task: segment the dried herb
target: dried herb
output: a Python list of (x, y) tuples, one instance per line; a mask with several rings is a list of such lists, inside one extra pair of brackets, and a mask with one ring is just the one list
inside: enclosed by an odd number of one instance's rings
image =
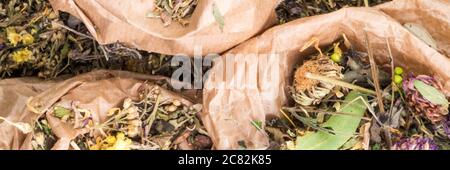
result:
[(255, 121), (251, 121), (251, 124), (258, 130), (262, 130), (263, 129), (262, 126), (262, 122), (257, 120), (253, 120)]
[(366, 100), (360, 93), (352, 91), (348, 94), (343, 103), (345, 104), (339, 112), (346, 113), (356, 116), (356, 117), (349, 116), (345, 115), (334, 115), (330, 117), (328, 121), (321, 126), (332, 129), (336, 134), (332, 134), (325, 132), (321, 131), (307, 134), (304, 136), (297, 138), (297, 145), (296, 149), (305, 150), (335, 150), (341, 147), (353, 135), (358, 127), (360, 121), (362, 117), (366, 110), (366, 106), (362, 100)]
[(427, 84), (419, 80), (414, 80), (413, 85), (414, 83), (414, 86), (417, 90), (423, 97), (432, 103), (438, 105), (443, 105), (444, 107), (448, 107), (448, 102), (444, 94), (440, 91), (434, 87)]
[(68, 116), (72, 113), (72, 111), (63, 107), (60, 107), (58, 106), (54, 108), (54, 116), (59, 117), (57, 118), (62, 118)]
[(391, 149), (394, 150), (438, 150), (439, 148), (439, 146), (432, 140), (434, 139), (424, 137), (416, 136), (413, 137), (404, 139), (403, 139), (395, 144)]
[[(378, 66), (371, 51), (371, 43), (366, 40), (367, 53), (354, 50), (352, 45), (343, 34), (343, 40), (339, 40), (328, 47), (320, 49), (318, 45), (318, 40), (313, 38), (300, 51), (304, 50), (312, 45), (318, 50), (318, 54), (314, 54), (306, 58), (303, 64), (295, 71), (294, 78), (292, 99), (297, 102), (292, 106), (284, 107), (281, 111), (290, 126), (275, 130), (270, 125), (265, 127), (266, 132), (270, 135), (271, 142), (279, 145), (281, 149), (399, 149), (407, 147), (416, 147), (411, 149), (425, 149), (448, 148), (447, 144), (450, 139), (450, 122), (448, 116), (448, 101), (442, 90), (442, 85), (434, 78), (423, 75), (417, 77), (410, 75), (403, 80), (404, 70), (400, 66), (395, 67), (389, 44), (387, 41), (388, 55), (391, 59), (391, 67), (387, 68)], [(330, 64), (335, 64), (342, 68), (343, 79), (328, 76), (339, 72), (330, 68)], [(321, 86), (320, 90), (310, 90), (295, 96), (296, 88)], [(320, 64), (311, 65), (320, 57), (324, 57)], [(331, 85), (326, 94), (322, 93), (326, 84)], [(353, 99), (352, 104), (342, 105), (348, 102), (350, 95)], [(305, 99), (316, 99), (315, 102), (305, 103)], [(415, 136), (427, 136), (426, 140), (415, 138)], [(356, 92), (362, 92), (366, 95), (354, 96)], [(348, 95), (344, 101), (340, 99), (343, 95)], [(281, 143), (280, 137), (288, 139)], [(323, 69), (331, 73), (319, 72)], [(359, 134), (354, 133), (359, 127)], [(289, 139), (289, 135), (296, 139)], [(311, 97), (298, 97), (302, 95)], [(296, 75), (302, 75), (301, 79)], [(349, 111), (353, 109), (358, 112)], [(273, 138), (276, 133), (277, 138)], [(367, 114), (363, 113), (368, 110)]]
[[(391, 0), (284, 0), (276, 8), (276, 12), (279, 22), (280, 23), (284, 23), (300, 18), (312, 16), (332, 12), (345, 7), (349, 7), (372, 6), (385, 2), (389, 1)], [(369, 3), (366, 6), (366, 1)]]
[(148, 13), (146, 17), (153, 18), (160, 18), (164, 24), (164, 26), (169, 26), (172, 22), (173, 21), (179, 22), (182, 26), (186, 26), (190, 23), (185, 19), (190, 17), (190, 16), (194, 11), (198, 3), (198, 0), (156, 0), (155, 3), (156, 9), (153, 11)]
[(313, 39), (304, 46), (302, 50), (308, 48), (312, 43), (316, 43), (315, 47), (316, 47), (320, 54), (312, 59), (307, 61), (301, 66), (296, 70), (294, 77), (294, 89), (292, 95), (293, 99), (299, 104), (305, 106), (313, 105), (317, 104), (321, 102), (322, 98), (329, 94), (333, 89), (335, 85), (330, 83), (320, 82), (320, 81), (307, 78), (306, 75), (311, 73), (315, 74), (322, 75), (328, 78), (340, 79), (344, 78), (341, 72), (342, 68), (331, 60), (330, 57), (323, 55), (320, 49), (318, 49), (318, 40)]
[(225, 26), (224, 18), (221, 13), (218, 7), (214, 2), (213, 4), (213, 13), (215, 20), (218, 24), (221, 31), (223, 32), (224, 24)]
[(428, 31), (421, 25), (413, 23), (405, 23), (404, 26), (407, 29), (412, 33), (418, 38), (424, 42), (432, 48), (437, 50), (437, 44), (436, 42)]
[(170, 62), (171, 56), (145, 52), (126, 47), (118, 43), (107, 45), (101, 45), (97, 43), (89, 33), (86, 27), (81, 21), (66, 13), (58, 13), (53, 11), (47, 0), (14, 0), (7, 3), (1, 3), (0, 10), (0, 78), (35, 76), (48, 79), (54, 78), (60, 75), (65, 74), (77, 75), (98, 69), (125, 70), (141, 73), (170, 76), (177, 67), (171, 67)]
[(403, 83), (403, 89), (405, 93), (408, 104), (416, 112), (419, 114), (423, 114), (431, 121), (436, 124), (446, 119), (446, 115), (448, 114), (448, 101), (442, 93), (443, 86), (436, 80), (432, 77), (424, 75), (415, 76), (411, 74), (407, 78)]

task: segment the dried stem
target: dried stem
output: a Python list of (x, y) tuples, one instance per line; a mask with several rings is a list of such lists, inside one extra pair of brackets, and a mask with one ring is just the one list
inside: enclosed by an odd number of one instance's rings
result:
[(159, 94), (158, 94), (155, 105), (151, 114), (148, 119), (148, 126), (150, 127), (149, 130), (150, 132), (153, 123), (156, 118), (159, 105), (160, 101), (160, 97), (161, 98)]
[(295, 124), (283, 110), (284, 109), (280, 109), (280, 112), (284, 115), (282, 116), (286, 117), (287, 120), (296, 128), (297, 128)]
[(352, 84), (342, 81), (334, 79), (319, 75), (311, 73), (307, 72), (309, 73), (305, 73), (305, 77), (307, 78), (316, 80), (332, 84), (346, 88), (358, 91), (369, 94), (374, 95), (376, 95), (376, 92), (372, 90), (368, 89)]
[(57, 25), (73, 33), (86, 38), (90, 39), (95, 40), (94, 38), (90, 36), (79, 32), (73, 29), (72, 29), (69, 27), (65, 25), (61, 24), (57, 22), (53, 22), (53, 24)]
[(378, 67), (374, 59), (374, 58), (370, 42), (369, 41), (367, 34), (367, 32), (364, 32), (365, 39), (365, 43), (368, 53), (371, 69), (372, 79), (373, 79), (376, 92), (376, 96), (379, 108), (381, 113), (385, 114), (385, 112), (383, 100), (382, 93), (379, 81), (379, 76), (378, 78), (379, 72)]
[(365, 7), (370, 7), (370, 5), (368, 0), (364, 0)]
[[(391, 63), (390, 61), (391, 67), (391, 78), (393, 81), (395, 73), (394, 72), (394, 61), (391, 49), (390, 44), (388, 40), (389, 39), (386, 39), (387, 49), (388, 47), (389, 56)], [(394, 100), (395, 94), (394, 87), (396, 87), (394, 82), (391, 82), (392, 86), (391, 91), (391, 101), (389, 113), (391, 116), (392, 114), (393, 109), (392, 109), (394, 104)]]

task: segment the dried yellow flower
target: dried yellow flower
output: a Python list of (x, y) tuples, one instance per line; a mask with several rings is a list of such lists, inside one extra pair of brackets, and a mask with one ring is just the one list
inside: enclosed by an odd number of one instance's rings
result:
[(131, 139), (127, 138), (123, 133), (118, 133), (116, 136), (116, 142), (110, 147), (106, 148), (106, 150), (130, 150), (131, 148), (132, 143)]
[(38, 32), (37, 29), (33, 28), (31, 31), (31, 35), (32, 33), (33, 35), (37, 33)]
[(30, 50), (26, 49), (22, 49), (22, 50), (17, 51), (12, 54), (12, 60), (18, 64), (20, 64), (30, 61), (32, 58), (32, 52)]
[(33, 43), (34, 43), (34, 38), (31, 34), (27, 33), (26, 33), (22, 35), (22, 43), (25, 45), (29, 45)]
[(101, 138), (97, 138), (96, 140), (96, 144), (92, 146), (89, 147), (90, 150), (131, 150), (132, 140), (126, 137), (124, 133), (120, 132), (116, 134), (116, 136), (108, 135), (103, 141)]
[(90, 145), (89, 150), (100, 150), (100, 147), (97, 143), (96, 145), (91, 146)]
[(6, 29), (7, 37), (7, 38), (9, 41), (13, 46), (17, 46), (18, 44), (22, 39), (21, 35), (20, 35), (16, 32), (15, 28), (11, 27), (10, 27)]
[(116, 137), (114, 136), (108, 136), (105, 140), (106, 143), (110, 145), (113, 145), (116, 141)]

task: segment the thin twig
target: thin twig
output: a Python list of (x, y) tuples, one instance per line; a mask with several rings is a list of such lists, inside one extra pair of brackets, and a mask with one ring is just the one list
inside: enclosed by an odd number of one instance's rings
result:
[(367, 32), (364, 31), (365, 40), (365, 44), (367, 49), (370, 63), (371, 68), (372, 80), (373, 78), (376, 94), (376, 96), (379, 108), (382, 114), (385, 114), (385, 112), (382, 94), (381, 89), (379, 82), (378, 71), (378, 67), (376, 63), (375, 62), (372, 50), (371, 45), (368, 38)]
[[(360, 118), (360, 116), (358, 116), (351, 114), (340, 112), (335, 112), (323, 110), (318, 110), (312, 109), (307, 111), (317, 113), (321, 112), (329, 115), (332, 115), (347, 116), (353, 117)], [(372, 119), (363, 117), (361, 119), (370, 121)]]
[(370, 5), (368, 0), (364, 0), (365, 7), (370, 7)]
[(104, 56), (107, 61), (109, 60), (108, 52), (106, 51), (104, 46), (102, 45), (99, 46), (100, 48), (103, 52)]
[(149, 117), (147, 121), (148, 123), (149, 128), (150, 126), (149, 130), (150, 132), (153, 123), (156, 118), (158, 112), (156, 111), (158, 111), (161, 95), (158, 94), (155, 105), (153, 109), (153, 111)]
[(365, 93), (376, 95), (376, 92), (372, 90), (368, 89), (352, 84), (339, 80), (334, 79), (319, 75), (307, 72), (305, 75), (306, 78), (312, 79), (320, 81), (327, 83), (330, 83), (339, 86), (351, 89)]
[[(394, 65), (394, 61), (392, 53), (388, 39), (386, 39), (386, 42), (388, 50), (389, 54), (388, 52), (391, 62), (390, 61), (391, 67), (391, 79), (394, 80), (395, 73), (394, 68), (395, 70)], [(394, 103), (395, 92), (394, 89), (395, 86), (394, 82), (391, 82), (392, 86), (391, 91), (391, 102), (389, 112), (390, 115), (392, 115), (393, 109), (392, 110)]]
[(80, 36), (94, 40), (95, 40), (93, 37), (79, 32), (65, 25), (61, 24), (57, 22), (52, 22), (52, 23), (57, 25), (71, 32)]
[(284, 109), (280, 109), (280, 112), (284, 115), (282, 116), (286, 117), (287, 120), (296, 128), (297, 128), (295, 124), (283, 110)]

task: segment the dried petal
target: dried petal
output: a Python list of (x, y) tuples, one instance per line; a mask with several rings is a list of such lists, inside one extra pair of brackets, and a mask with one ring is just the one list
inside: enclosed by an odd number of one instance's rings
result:
[(395, 150), (438, 150), (439, 148), (431, 138), (422, 137), (418, 136), (412, 136), (414, 137), (404, 139), (394, 144), (392, 148), (390, 149)]

